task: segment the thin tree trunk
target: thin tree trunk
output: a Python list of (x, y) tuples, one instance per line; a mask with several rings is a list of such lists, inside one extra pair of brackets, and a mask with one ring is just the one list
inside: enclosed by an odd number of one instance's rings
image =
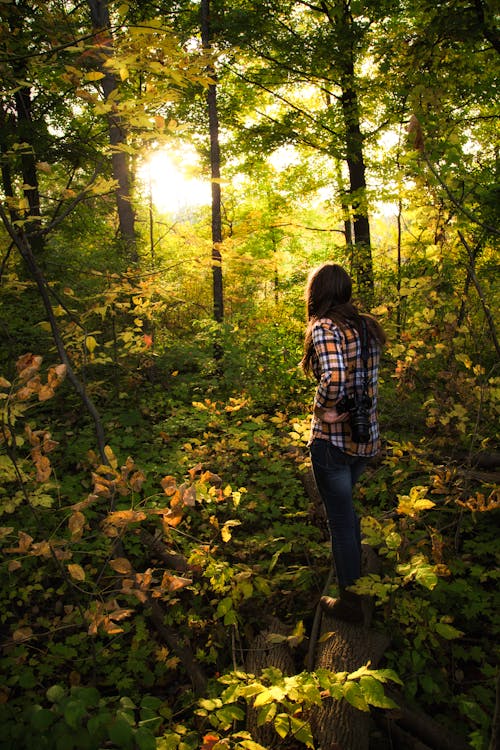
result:
[[(129, 164), (127, 156), (119, 147), (126, 141), (126, 134), (122, 120), (117, 112), (112, 110), (108, 116), (109, 139), (111, 148), (112, 172), (117, 184), (115, 193), (116, 197), (120, 236), (125, 246), (125, 250), (134, 264), (138, 261), (137, 246), (137, 239), (135, 229), (135, 216), (131, 199), (131, 184)], [(119, 85), (116, 76), (103, 64), (113, 53), (113, 41), (110, 26), (108, 0), (88, 0), (88, 5), (90, 9), (93, 29), (100, 46), (100, 51), (96, 57), (98, 69), (104, 74), (101, 83), (104, 96), (107, 102)]]
[[(207, 95), (210, 141), (211, 190), (212, 194), (212, 270), (214, 317), (216, 322), (221, 323), (224, 317), (223, 296), (222, 259), (220, 248), (222, 240), (221, 192), (220, 179), (220, 159), (219, 128), (216, 83), (209, 84)], [(211, 46), (210, 0), (201, 0), (201, 21), (202, 43), (204, 50), (209, 51)], [(215, 81), (215, 72), (212, 65), (208, 71), (211, 78)]]
[[(349, 193), (345, 196), (349, 203), (349, 217), (352, 223), (349, 230), (346, 224), (346, 240), (348, 247), (352, 249), (353, 267), (359, 295), (368, 307), (373, 303), (374, 282), (369, 219), (367, 208), (365, 166), (358, 97), (356, 86), (355, 65), (355, 49), (353, 39), (353, 22), (349, 0), (344, 0), (334, 14), (331, 7), (324, 0), (320, 0), (320, 5), (343, 51), (339, 58), (341, 95), (340, 100), (344, 124), (344, 137), (345, 157), (349, 174)], [(344, 213), (347, 207), (343, 203)]]
[(8, 217), (0, 203), (0, 217), (6, 229), (19, 251), (36, 284), (44, 305), (55, 343), (61, 361), (66, 367), (66, 373), (73, 387), (80, 397), (86, 409), (94, 421), (95, 431), (100, 456), (103, 464), (109, 463), (105, 453), (106, 440), (104, 428), (99, 414), (84, 386), (73, 369), (57, 323), (50, 297), (48, 284), (37, 262), (32, 250), (29, 239), (23, 231), (17, 231), (9, 221)]
[(355, 250), (354, 261), (358, 290), (362, 298), (368, 306), (372, 303), (374, 286), (370, 231), (366, 200), (366, 187), (365, 166), (363, 150), (363, 137), (361, 133), (359, 115), (359, 108), (357, 94), (352, 84), (354, 72), (344, 84), (341, 100), (345, 129), (346, 160), (349, 173), (349, 192), (353, 215), (353, 226)]

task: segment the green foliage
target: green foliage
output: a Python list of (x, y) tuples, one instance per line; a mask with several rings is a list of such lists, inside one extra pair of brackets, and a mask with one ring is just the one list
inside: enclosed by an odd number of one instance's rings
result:
[(291, 676), (285, 676), (275, 667), (265, 668), (259, 678), (242, 672), (229, 673), (218, 680), (218, 693), (207, 699), (201, 700), (197, 714), (206, 717), (219, 736), (233, 741), (232, 747), (251, 747), (237, 741), (245, 736), (240, 730), (235, 732), (235, 725), (246, 717), (242, 706), (246, 703), (257, 711), (257, 725), (270, 724), (281, 739), (293, 738), (307, 747), (314, 747), (313, 738), (310, 722), (311, 709), (320, 707), (325, 699), (346, 700), (358, 710), (368, 711), (370, 706), (381, 708), (394, 708), (396, 704), (384, 694), (383, 685), (388, 682), (399, 682), (397, 675), (389, 670), (371, 670), (365, 666), (352, 673), (336, 673), (323, 669), (313, 672), (304, 672)]
[(125, 750), (156, 750), (155, 736), (168, 716), (168, 709), (161, 699), (145, 694), (138, 705), (126, 695), (119, 697), (104, 697), (97, 688), (74, 686), (68, 689), (59, 684), (54, 684), (46, 690), (43, 700), (29, 705), (12, 703), (0, 706), (0, 717), (3, 729), (0, 747), (7, 749), (15, 746), (29, 750), (36, 748), (59, 750), (91, 750), (103, 746)]

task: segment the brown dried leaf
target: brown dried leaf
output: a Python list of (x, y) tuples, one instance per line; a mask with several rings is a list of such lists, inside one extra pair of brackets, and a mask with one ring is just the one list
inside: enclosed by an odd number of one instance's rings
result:
[(86, 576), (84, 569), (80, 565), (76, 564), (68, 564), (67, 568), (70, 575), (74, 580), (80, 581), (84, 581)]
[(48, 541), (43, 541), (32, 545), (31, 550), (31, 555), (43, 557), (49, 559), (52, 555), (51, 547)]
[(175, 477), (169, 475), (164, 477), (161, 481), (161, 485), (166, 495), (169, 496), (173, 495), (177, 489), (177, 485)]
[(182, 495), (182, 501), (183, 505), (193, 507), (196, 502), (196, 489), (193, 484), (185, 489)]
[(19, 358), (16, 363), (16, 367), (20, 381), (25, 381), (32, 377), (39, 369), (43, 360), (42, 356), (38, 356), (28, 353)]
[(39, 401), (45, 401), (51, 399), (55, 394), (55, 390), (47, 384), (42, 385), (38, 391), (38, 397)]
[(22, 627), (15, 630), (12, 636), (15, 642), (20, 642), (28, 639), (32, 636), (33, 632), (32, 628), (28, 627)]
[(82, 534), (86, 521), (84, 514), (79, 511), (75, 511), (70, 517), (68, 521), (68, 527), (70, 531), (73, 540), (78, 540), (81, 538)]
[(130, 575), (133, 571), (132, 566), (128, 559), (124, 558), (115, 558), (109, 562), (110, 566), (118, 573), (125, 575)]
[(162, 577), (161, 588), (166, 590), (170, 592), (174, 592), (192, 583), (192, 579), (182, 577), (173, 575), (167, 572), (165, 572)]
[(50, 476), (52, 472), (51, 465), (49, 459), (45, 456), (41, 456), (39, 460), (37, 460), (36, 465), (37, 472), (36, 475), (36, 481), (41, 483), (47, 481)]
[(134, 492), (140, 492), (146, 479), (145, 474), (141, 471), (137, 471), (130, 477), (130, 485)]

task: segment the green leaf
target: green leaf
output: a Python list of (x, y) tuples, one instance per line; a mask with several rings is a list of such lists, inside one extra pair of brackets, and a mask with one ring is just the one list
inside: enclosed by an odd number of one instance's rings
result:
[(244, 711), (238, 706), (234, 704), (230, 704), (225, 706), (216, 712), (216, 716), (223, 724), (226, 728), (230, 726), (234, 720), (238, 721), (244, 719), (245, 715)]
[(112, 722), (112, 714), (107, 711), (101, 711), (96, 715), (90, 717), (87, 723), (87, 729), (91, 737), (97, 736), (101, 739), (104, 739), (107, 734), (105, 730), (106, 726)]
[(281, 702), (285, 698), (286, 694), (284, 690), (276, 685), (262, 691), (256, 698), (253, 705), (257, 708), (273, 701)]
[(351, 681), (347, 681), (343, 687), (343, 697), (354, 707), (362, 711), (368, 711), (369, 707), (365, 699), (362, 691), (358, 683)]
[(257, 725), (260, 726), (264, 724), (273, 720), (275, 716), (277, 711), (277, 707), (275, 703), (271, 703), (266, 705), (262, 707), (258, 714), (257, 721)]
[(109, 739), (122, 750), (132, 750), (133, 746), (133, 730), (129, 723), (124, 718), (118, 718), (109, 728)]
[(428, 566), (424, 566), (418, 569), (415, 576), (415, 580), (427, 589), (432, 590), (436, 586), (438, 582), (438, 578), (433, 568), (429, 564)]
[(276, 731), (281, 738), (285, 738), (288, 734), (290, 730), (290, 717), (286, 714), (281, 713), (277, 715), (274, 721), (274, 726)]
[(100, 695), (99, 691), (95, 688), (91, 687), (77, 687), (72, 689), (71, 693), (74, 698), (83, 703), (84, 707), (93, 707), (98, 705), (100, 700)]
[(263, 746), (258, 743), (253, 741), (254, 740), (243, 740), (238, 744), (245, 750), (267, 750)]
[(162, 705), (162, 700), (155, 696), (147, 695), (142, 698), (141, 703), (141, 708), (146, 708), (155, 711)]
[(83, 702), (79, 700), (70, 700), (66, 704), (64, 708), (64, 717), (67, 724), (74, 729), (79, 729), (81, 726), (81, 721), (86, 714), (86, 708)]
[(46, 691), (46, 695), (47, 699), (53, 703), (58, 703), (62, 700), (66, 693), (65, 689), (60, 685), (57, 684), (52, 686)]
[(48, 709), (44, 709), (39, 706), (35, 706), (31, 715), (30, 722), (32, 727), (36, 730), (43, 732), (49, 728), (55, 720), (56, 716), (54, 712)]
[(368, 704), (380, 708), (397, 708), (397, 704), (395, 702), (385, 695), (382, 683), (370, 676), (365, 676), (360, 679), (359, 685), (365, 699)]
[(461, 637), (464, 633), (451, 625), (446, 623), (438, 622), (435, 626), (436, 633), (442, 637), (448, 640), (452, 640)]
[(135, 742), (139, 750), (156, 750), (156, 740), (153, 734), (147, 729), (143, 727), (139, 727), (135, 733)]
[(303, 743), (308, 747), (314, 747), (312, 732), (309, 722), (290, 716), (291, 732), (294, 738)]

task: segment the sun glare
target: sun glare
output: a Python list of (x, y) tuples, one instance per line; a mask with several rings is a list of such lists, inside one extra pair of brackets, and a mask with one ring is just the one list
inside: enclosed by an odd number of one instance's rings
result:
[(150, 191), (154, 206), (161, 212), (177, 213), (186, 208), (210, 204), (211, 198), (210, 181), (191, 176), (198, 166), (198, 160), (195, 152), (187, 149), (183, 149), (170, 152), (163, 150), (154, 151), (149, 157), (140, 170), (140, 177), (144, 184), (144, 190), (146, 194)]

